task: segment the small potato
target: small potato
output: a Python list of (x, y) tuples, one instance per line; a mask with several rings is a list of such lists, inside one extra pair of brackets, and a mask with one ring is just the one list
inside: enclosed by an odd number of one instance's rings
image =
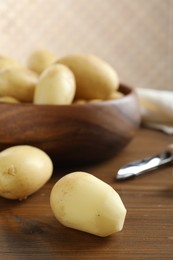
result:
[(5, 69), (0, 71), (0, 96), (11, 96), (19, 100), (20, 101), (27, 102), (31, 102), (33, 99), (33, 97), (35, 89), (35, 85), (36, 85), (38, 80), (38, 76), (33, 72), (25, 68), (16, 68), (12, 67), (14, 68)]
[(9, 199), (17, 199), (21, 200), (26, 198), (35, 192), (43, 186), (50, 178), (52, 174), (53, 169), (53, 165), (51, 160), (47, 154), (41, 150), (35, 147), (26, 145), (21, 145), (17, 146), (14, 146), (6, 149), (0, 153), (0, 196)]
[(108, 100), (117, 99), (121, 98), (125, 95), (119, 91), (116, 91), (112, 93), (111, 94), (108, 98)]
[(85, 100), (81, 99), (77, 99), (73, 101), (73, 104), (86, 104), (88, 102)]
[(126, 210), (122, 202), (120, 197), (116, 191), (109, 185), (92, 175), (88, 173), (82, 172), (73, 172), (61, 178), (53, 187), (50, 197), (50, 204), (53, 212), (58, 221), (65, 226), (90, 233), (96, 235), (103, 237), (110, 235), (121, 230), (122, 230), (126, 214)]
[(4, 56), (0, 56), (0, 70), (3, 69), (11, 68), (12, 66), (12, 68), (15, 67), (23, 67), (22, 64), (21, 64), (15, 60), (9, 57)]
[(66, 56), (58, 60), (57, 63), (63, 64), (67, 66), (71, 69), (75, 76), (76, 80), (76, 99), (82, 99), (86, 100), (93, 99), (107, 99), (111, 94), (113, 92), (118, 89), (119, 83), (119, 78), (116, 71), (107, 63), (103, 60), (93, 55), (77, 54), (79, 55), (72, 55)]
[(92, 99), (87, 102), (91, 103), (95, 103), (102, 102), (104, 100), (100, 99)]
[(61, 64), (56, 64), (48, 67), (41, 75), (35, 90), (34, 99), (34, 104), (47, 104), (62, 105), (71, 104), (74, 98), (76, 87), (75, 79), (73, 74), (69, 68)]
[(40, 49), (35, 51), (29, 56), (28, 61), (28, 65), (29, 69), (33, 70), (34, 71), (39, 74), (40, 74), (49, 66), (58, 58), (54, 54), (49, 51), (45, 49)]
[(5, 97), (0, 97), (0, 103), (20, 103), (18, 100), (10, 96), (3, 96)]

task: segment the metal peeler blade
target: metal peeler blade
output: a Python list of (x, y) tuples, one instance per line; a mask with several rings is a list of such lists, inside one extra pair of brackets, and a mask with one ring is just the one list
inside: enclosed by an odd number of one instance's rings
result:
[(165, 166), (171, 164), (173, 161), (173, 145), (169, 145), (165, 151), (158, 154), (147, 157), (143, 159), (132, 162), (125, 165), (121, 168), (119, 170), (116, 175), (116, 179), (119, 180), (123, 180), (128, 178), (137, 176), (144, 173), (151, 171), (158, 168), (162, 166)]

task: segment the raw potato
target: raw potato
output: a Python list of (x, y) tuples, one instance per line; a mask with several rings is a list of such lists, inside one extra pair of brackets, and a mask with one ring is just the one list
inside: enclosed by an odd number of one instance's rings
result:
[(118, 99), (123, 97), (124, 95), (124, 94), (118, 91), (116, 91), (112, 93), (108, 98), (108, 100)]
[(73, 172), (61, 178), (54, 186), (51, 192), (50, 199), (50, 204), (53, 212), (58, 220), (65, 226), (97, 235), (103, 237), (110, 235), (121, 230), (122, 230), (126, 214), (126, 210), (122, 202), (120, 197), (116, 191), (110, 186), (104, 182), (92, 175), (88, 173), (82, 172)]
[(50, 178), (52, 174), (53, 169), (53, 165), (51, 160), (47, 154), (43, 151), (35, 147), (26, 145), (20, 145), (18, 146), (14, 146), (6, 149), (0, 153), (0, 196), (9, 199), (17, 199), (21, 200), (26, 198), (35, 192), (43, 186)]
[(10, 96), (3, 96), (5, 97), (0, 97), (0, 102), (3, 103), (20, 103), (18, 100)]
[(49, 51), (45, 49), (40, 49), (33, 52), (28, 59), (28, 67), (32, 70), (39, 74), (40, 74), (49, 66), (58, 58), (54, 54)]
[(36, 87), (34, 97), (34, 104), (45, 104), (64, 105), (71, 104), (74, 98), (76, 87), (75, 79), (73, 74), (69, 68), (61, 64), (57, 64), (49, 66), (44, 72), (43, 72)]
[(92, 99), (87, 102), (92, 103), (104, 102), (102, 101), (104, 100), (99, 99)]
[(32, 102), (36, 84), (38, 80), (38, 76), (33, 72), (25, 68), (16, 68), (12, 67), (14, 68), (5, 69), (0, 71), (0, 96), (11, 96), (19, 100), (19, 101), (28, 102)]
[(86, 104), (88, 102), (85, 100), (81, 99), (77, 99), (73, 101), (73, 104)]
[(0, 70), (3, 69), (5, 69), (13, 67), (23, 67), (22, 65), (15, 60), (9, 57), (4, 56), (0, 56)]
[(119, 85), (119, 79), (116, 71), (107, 63), (101, 59), (93, 55), (77, 54), (79, 55), (72, 55), (66, 56), (58, 60), (57, 63), (63, 64), (67, 66), (71, 69), (75, 76), (76, 80), (76, 99), (107, 99), (111, 94), (113, 92), (118, 89)]

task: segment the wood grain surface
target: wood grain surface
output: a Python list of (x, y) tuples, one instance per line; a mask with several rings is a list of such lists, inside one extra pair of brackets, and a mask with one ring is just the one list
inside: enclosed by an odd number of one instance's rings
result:
[[(39, 191), (24, 201), (12, 201), (1, 198), (0, 203), (1, 214), (0, 215), (0, 260), (25, 260), (29, 259), (38, 260), (58, 259), (65, 260), (69, 259), (82, 260), (122, 259), (128, 260), (151, 259), (173, 259), (173, 166), (168, 166), (126, 181), (115, 181), (115, 174), (122, 165), (130, 161), (135, 160), (156, 153), (165, 149), (167, 145), (173, 142), (173, 136), (168, 136), (163, 133), (146, 129), (141, 129), (137, 134), (134, 140), (120, 153), (111, 159), (97, 164), (73, 169), (69, 168), (62, 169), (58, 168), (54, 169), (54, 174), (52, 179)], [(91, 173), (108, 183), (118, 191), (127, 209), (127, 215), (123, 231), (108, 237), (102, 238), (82, 232), (64, 227), (57, 222), (51, 211), (49, 203), (49, 197), (52, 186), (63, 175), (74, 170), (83, 170)]]

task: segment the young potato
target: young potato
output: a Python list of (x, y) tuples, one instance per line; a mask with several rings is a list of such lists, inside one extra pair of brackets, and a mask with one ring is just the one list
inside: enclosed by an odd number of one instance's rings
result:
[(85, 100), (81, 99), (77, 99), (73, 101), (73, 104), (86, 104), (88, 102)]
[(119, 79), (116, 71), (107, 63), (103, 60), (93, 55), (77, 54), (79, 55), (72, 55), (66, 56), (58, 60), (57, 63), (63, 64), (67, 66), (71, 69), (75, 76), (76, 80), (76, 99), (82, 99), (86, 100), (93, 99), (107, 99), (111, 94), (113, 92), (119, 87)]
[(121, 98), (125, 95), (119, 91), (116, 91), (112, 93), (108, 98), (108, 100), (117, 99)]
[(31, 54), (28, 59), (28, 67), (32, 70), (39, 74), (40, 74), (49, 66), (58, 58), (54, 54), (49, 51), (45, 49), (39, 49), (31, 53)]
[(62, 177), (53, 187), (50, 197), (50, 204), (53, 212), (58, 221), (65, 226), (86, 232), (103, 237), (110, 235), (121, 230), (122, 230), (124, 223), (126, 214), (126, 210), (122, 202), (120, 197), (116, 191), (109, 185), (92, 175), (88, 173), (84, 172), (73, 172)]
[(26, 145), (20, 145), (18, 146), (14, 146), (6, 149), (0, 153), (0, 196), (9, 199), (17, 199), (21, 200), (26, 198), (41, 188), (50, 178), (52, 174), (53, 169), (53, 165), (51, 160), (47, 154), (43, 151), (35, 147)]
[(20, 103), (18, 100), (10, 96), (3, 96), (5, 97), (0, 97), (0, 102), (3, 103)]
[(15, 60), (9, 57), (4, 56), (0, 56), (0, 70), (3, 69), (5, 69), (13, 67), (23, 67), (22, 64), (21, 64)]
[(74, 98), (76, 87), (75, 78), (73, 74), (69, 68), (61, 64), (55, 64), (50, 66), (42, 73), (35, 90), (34, 97), (34, 104), (47, 104), (62, 105), (66, 105), (71, 104)]
[(104, 102), (102, 101), (104, 100), (99, 99), (92, 99), (87, 102), (92, 103)]
[(0, 96), (11, 96), (19, 100), (20, 101), (27, 102), (31, 102), (33, 99), (33, 97), (35, 89), (35, 85), (36, 85), (38, 80), (38, 76), (33, 72), (25, 68), (19, 67), (13, 67), (6, 69), (0, 71)]

